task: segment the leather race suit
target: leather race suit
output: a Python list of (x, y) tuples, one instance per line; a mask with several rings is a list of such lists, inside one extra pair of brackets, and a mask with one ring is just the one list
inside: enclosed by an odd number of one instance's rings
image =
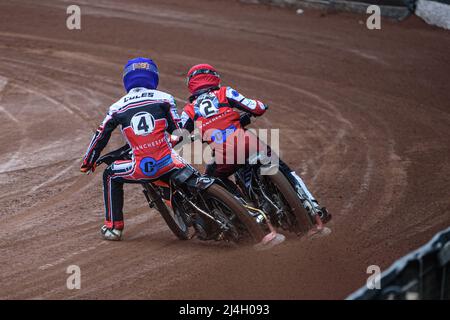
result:
[(114, 129), (120, 125), (122, 133), (132, 150), (132, 160), (116, 161), (104, 171), (103, 180), (103, 187), (106, 225), (108, 228), (123, 229), (123, 183), (138, 183), (142, 181), (154, 181), (163, 180), (174, 171), (185, 166), (183, 160), (173, 150), (168, 136), (178, 128), (179, 118), (174, 99), (171, 95), (160, 91), (143, 88), (134, 88), (110, 107), (108, 113), (94, 135), (83, 160), (83, 164), (88, 166), (94, 164), (103, 149), (107, 144)]
[(181, 118), (182, 127), (191, 132), (197, 127), (201, 136), (203, 141), (208, 143), (214, 152), (215, 162), (207, 166), (207, 174), (218, 177), (225, 178), (232, 174), (237, 170), (238, 166), (244, 164), (246, 159), (250, 154), (268, 146), (262, 146), (261, 142), (253, 135), (254, 139), (248, 137), (249, 133), (244, 130), (240, 122), (240, 115), (239, 110), (249, 113), (255, 116), (260, 116), (265, 113), (266, 108), (264, 104), (257, 100), (247, 99), (235, 90), (229, 87), (219, 87), (202, 90), (190, 97), (190, 103), (185, 106)]
[[(206, 174), (221, 178), (223, 182), (229, 186), (231, 191), (236, 188), (228, 178), (242, 165), (249, 156), (257, 152), (265, 154), (269, 157), (276, 156), (271, 150), (269, 146), (265, 144), (256, 137), (252, 140), (253, 135), (241, 126), (239, 109), (255, 116), (262, 116), (267, 108), (263, 103), (257, 100), (249, 99), (230, 87), (216, 87), (201, 90), (190, 97), (190, 103), (185, 106), (181, 118), (182, 127), (191, 132), (197, 127), (204, 142), (208, 143), (213, 148), (215, 162), (206, 166)], [(329, 214), (319, 206), (317, 201), (309, 191), (302, 179), (285, 163), (278, 158), (279, 169), (297, 192), (304, 206), (309, 210), (313, 207), (322, 214)], [(244, 161), (237, 160), (236, 155), (244, 155)], [(230, 152), (234, 155), (230, 158), (226, 154)], [(218, 159), (226, 160), (219, 164)]]

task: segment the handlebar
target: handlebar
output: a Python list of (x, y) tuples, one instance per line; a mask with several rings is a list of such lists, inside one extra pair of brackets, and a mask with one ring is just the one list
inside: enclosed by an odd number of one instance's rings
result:
[[(255, 116), (248, 112), (242, 112), (239, 120), (242, 127), (245, 127), (251, 124), (251, 118)], [(191, 135), (190, 138), (191, 142), (193, 142), (199, 139), (200, 139), (200, 135), (196, 134), (198, 135)]]
[[(114, 161), (119, 160), (126, 160), (131, 159), (131, 148), (127, 143), (125, 145), (118, 149), (110, 152), (98, 158), (95, 164), (98, 166), (105, 163), (110, 166)], [(254, 117), (251, 113), (243, 112), (240, 116), (240, 122), (243, 128), (247, 126), (251, 123), (251, 118)], [(200, 137), (197, 133), (197, 135), (191, 135), (190, 138), (191, 142), (197, 141)], [(266, 104), (266, 110), (270, 109)]]
[(126, 144), (125, 145), (118, 149), (108, 153), (100, 157), (96, 162), (96, 166), (98, 166), (102, 164), (102, 163), (106, 163), (108, 165), (112, 164), (114, 161), (119, 160), (126, 160), (131, 159), (130, 153), (131, 151), (130, 145)]

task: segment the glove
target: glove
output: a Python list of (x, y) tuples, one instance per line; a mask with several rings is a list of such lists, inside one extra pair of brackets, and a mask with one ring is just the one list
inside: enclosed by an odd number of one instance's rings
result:
[(171, 143), (173, 147), (179, 143), (181, 138), (180, 136), (172, 135), (170, 135), (170, 143)]
[(93, 164), (83, 164), (80, 169), (80, 170), (82, 173), (86, 173), (88, 174), (92, 172), (92, 173), (94, 172), (96, 168), (96, 164), (95, 163)]

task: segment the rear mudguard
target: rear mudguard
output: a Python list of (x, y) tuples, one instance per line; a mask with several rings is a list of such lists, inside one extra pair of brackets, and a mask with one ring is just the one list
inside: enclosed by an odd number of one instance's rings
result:
[(176, 187), (181, 187), (185, 186), (192, 191), (200, 191), (206, 189), (214, 183), (216, 179), (207, 176), (203, 176), (194, 168), (190, 166), (186, 166), (173, 175), (171, 179), (172, 184)]
[(213, 184), (220, 180), (217, 180), (213, 178), (205, 176), (193, 176), (186, 181), (186, 185), (191, 189), (198, 190), (205, 190)]

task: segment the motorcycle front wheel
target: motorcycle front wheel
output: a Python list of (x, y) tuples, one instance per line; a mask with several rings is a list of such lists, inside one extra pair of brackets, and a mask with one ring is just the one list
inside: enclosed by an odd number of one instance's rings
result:
[(189, 228), (185, 220), (182, 216), (183, 213), (176, 207), (172, 208), (168, 206), (151, 186), (146, 186), (146, 189), (151, 199), (153, 199), (153, 202), (169, 228), (176, 237), (181, 240), (185, 240), (189, 239)]
[[(265, 234), (261, 227), (236, 198), (225, 189), (217, 184), (213, 184), (207, 189), (205, 191), (202, 196), (207, 203), (209, 207), (213, 209), (213, 211), (219, 211), (221, 215), (223, 215), (230, 219), (230, 217), (234, 227), (238, 227), (238, 229), (245, 229), (246, 232), (255, 243), (261, 242)], [(242, 237), (242, 234), (238, 235)]]
[(303, 206), (299, 197), (285, 176), (279, 171), (272, 175), (266, 175), (262, 176), (264, 182), (268, 191), (272, 201), (283, 208), (285, 212), (295, 218), (296, 223), (293, 227), (293, 231), (301, 233), (306, 233), (313, 225), (309, 214)]

